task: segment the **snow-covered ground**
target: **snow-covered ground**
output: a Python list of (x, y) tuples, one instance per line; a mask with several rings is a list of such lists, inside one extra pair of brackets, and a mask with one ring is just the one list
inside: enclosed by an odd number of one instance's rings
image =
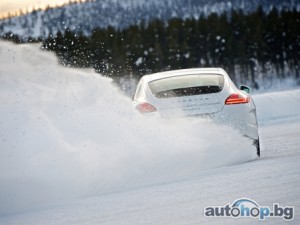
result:
[[(249, 141), (240, 137), (237, 132), (229, 127), (219, 127), (205, 120), (191, 119), (167, 121), (139, 115), (132, 107), (131, 101), (116, 89), (110, 80), (90, 71), (80, 71), (59, 66), (55, 57), (48, 53), (38, 50), (38, 46), (30, 45), (17, 46), (0, 41), (0, 224), (123, 224), (216, 224), (265, 223), (253, 218), (206, 218), (203, 214), (204, 206), (224, 205), (241, 197), (246, 197), (256, 200), (260, 205), (269, 206), (276, 202), (283, 206), (295, 206), (295, 219), (289, 224), (300, 224), (297, 212), (300, 206), (300, 90), (295, 90), (272, 93), (258, 94), (254, 96), (257, 105), (262, 149), (262, 158), (255, 160), (255, 150)], [(281, 218), (267, 218), (266, 222), (280, 224), (284, 222)]]

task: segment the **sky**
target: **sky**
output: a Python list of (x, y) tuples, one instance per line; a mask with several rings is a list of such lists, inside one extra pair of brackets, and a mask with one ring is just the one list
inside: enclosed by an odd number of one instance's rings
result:
[(31, 10), (34, 8), (44, 7), (48, 5), (52, 6), (56, 5), (60, 5), (69, 2), (69, 0), (0, 0), (0, 17), (7, 16), (10, 11), (12, 13), (18, 11), (21, 9), (27, 9)]

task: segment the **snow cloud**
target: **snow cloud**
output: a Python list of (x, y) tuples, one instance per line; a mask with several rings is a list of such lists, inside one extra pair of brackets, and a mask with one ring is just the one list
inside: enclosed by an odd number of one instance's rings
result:
[(82, 197), (124, 190), (128, 188), (145, 186), (161, 182), (170, 182), (199, 173), (205, 169), (245, 162), (255, 158), (255, 151), (250, 141), (244, 139), (234, 130), (228, 127), (215, 125), (209, 121), (200, 119), (174, 119), (168, 120), (140, 115), (133, 107), (130, 99), (122, 95), (110, 80), (91, 71), (66, 68), (58, 64), (56, 57), (50, 53), (40, 50), (38, 45), (16, 45), (6, 42), (0, 42), (0, 203), (0, 214), (33, 208), (41, 205), (60, 202)]

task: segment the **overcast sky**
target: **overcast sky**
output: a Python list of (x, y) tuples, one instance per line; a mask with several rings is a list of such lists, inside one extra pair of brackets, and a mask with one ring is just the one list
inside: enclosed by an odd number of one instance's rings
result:
[(9, 12), (13, 12), (23, 9), (35, 7), (44, 7), (48, 5), (62, 4), (70, 1), (68, 0), (0, 0), (0, 16), (6, 15)]

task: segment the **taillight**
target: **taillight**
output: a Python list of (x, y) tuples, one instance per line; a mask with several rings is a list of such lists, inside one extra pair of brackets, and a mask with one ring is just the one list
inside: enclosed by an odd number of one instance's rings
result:
[(148, 103), (141, 103), (137, 105), (136, 108), (142, 113), (148, 113), (157, 111), (157, 109), (152, 105)]
[(250, 97), (244, 94), (240, 93), (235, 93), (231, 94), (226, 100), (225, 103), (226, 105), (237, 104), (241, 104), (248, 103), (250, 101)]

